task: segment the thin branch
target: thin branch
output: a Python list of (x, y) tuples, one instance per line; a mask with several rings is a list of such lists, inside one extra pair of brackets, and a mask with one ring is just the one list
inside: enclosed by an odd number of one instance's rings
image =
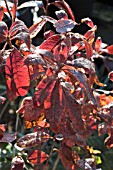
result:
[(58, 156), (55, 162), (52, 170), (56, 170), (57, 166), (59, 162), (59, 156)]
[(1, 119), (4, 113), (7, 108), (7, 107), (9, 104), (9, 99), (5, 104), (0, 114), (0, 119)]
[(11, 19), (12, 19), (12, 16), (8, 6), (7, 0), (4, 0), (6, 5), (6, 7)]

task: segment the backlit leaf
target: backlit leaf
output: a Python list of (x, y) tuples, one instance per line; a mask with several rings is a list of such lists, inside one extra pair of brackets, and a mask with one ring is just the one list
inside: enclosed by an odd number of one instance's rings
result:
[(19, 10), (20, 9), (28, 7), (38, 7), (43, 8), (44, 5), (42, 1), (28, 1), (30, 2), (25, 2), (20, 5), (20, 7), (19, 5), (17, 9)]
[(37, 23), (36, 23), (29, 28), (29, 33), (31, 38), (34, 38), (39, 32), (45, 24), (47, 21), (44, 19), (40, 18), (39, 22)]
[(24, 65), (23, 58), (19, 52), (15, 47), (10, 54), (6, 62), (5, 70), (6, 74), (7, 90), (7, 94), (10, 100), (12, 100), (18, 96), (23, 96), (27, 94), (29, 87), (30, 83), (29, 79), (29, 75), (27, 66)]
[(47, 160), (48, 157), (46, 153), (42, 151), (34, 150), (33, 153), (30, 154), (28, 158), (29, 162), (35, 165), (36, 163), (36, 165), (42, 163), (46, 160)]
[(54, 35), (48, 38), (43, 42), (42, 43), (39, 48), (39, 49), (43, 49), (49, 51), (51, 51), (56, 45), (57, 44), (59, 43), (61, 39), (61, 35), (55, 34), (57, 35)]
[(62, 19), (68, 19), (68, 17), (65, 11), (64, 10), (60, 10), (55, 12), (58, 19), (64, 18)]
[(0, 141), (2, 139), (5, 133), (6, 129), (4, 124), (0, 124)]
[(4, 16), (4, 10), (2, 6), (0, 6), (0, 20), (1, 22)]
[(95, 49), (98, 53), (101, 49), (102, 41), (101, 37), (98, 37), (95, 42)]
[(1, 96), (0, 97), (0, 104), (3, 104), (5, 102), (6, 98)]
[(112, 55), (113, 53), (113, 45), (111, 45), (106, 48), (107, 49), (107, 53)]
[(85, 18), (81, 20), (81, 22), (87, 24), (89, 27), (93, 28), (95, 26), (93, 22), (90, 18)]
[(113, 72), (112, 70), (109, 74), (109, 78), (112, 82), (113, 80)]

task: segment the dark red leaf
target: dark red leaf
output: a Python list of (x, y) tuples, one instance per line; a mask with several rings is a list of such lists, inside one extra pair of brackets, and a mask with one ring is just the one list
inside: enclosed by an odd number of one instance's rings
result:
[(70, 72), (74, 74), (78, 81), (82, 83), (83, 85), (84, 87), (85, 85), (85, 89), (88, 97), (90, 101), (92, 101), (95, 106), (97, 105), (96, 101), (94, 97), (91, 89), (87, 78), (85, 74), (80, 71), (76, 70), (69, 70), (72, 71)]
[(113, 53), (113, 45), (111, 45), (106, 48), (107, 52), (107, 53), (112, 55)]
[(56, 62), (60, 64), (61, 63), (65, 63), (66, 59), (67, 61), (68, 55), (68, 50), (66, 44), (63, 42), (62, 42), (54, 48), (54, 54), (56, 61)]
[(75, 18), (73, 13), (70, 7), (65, 0), (61, 1), (56, 1), (51, 4), (53, 4), (59, 8), (65, 10), (66, 10), (66, 11), (69, 15), (72, 20), (75, 21)]
[(35, 165), (36, 164), (37, 165), (41, 163), (42, 163), (47, 160), (48, 157), (46, 153), (42, 151), (34, 150), (32, 154), (30, 154), (28, 158), (29, 162)]
[(58, 19), (63, 19), (61, 18), (65, 19), (68, 19), (68, 17), (65, 11), (63, 10), (59, 10), (61, 11), (56, 11), (55, 13)]
[(29, 28), (29, 33), (31, 38), (34, 38), (39, 32), (45, 24), (47, 21), (44, 19), (40, 18), (39, 22), (33, 25)]
[[(44, 103), (48, 96), (51, 95), (51, 91), (52, 91), (56, 82), (56, 80), (48, 77), (46, 78), (41, 81), (40, 82), (36, 88), (37, 92), (36, 90), (35, 95), (33, 99), (34, 99), (34, 106), (36, 103), (37, 106), (44, 105)], [(46, 104), (45, 107), (47, 107)]]
[(113, 71), (111, 71), (108, 76), (109, 76), (109, 78), (112, 82), (113, 80)]
[(0, 20), (1, 22), (4, 16), (4, 10), (2, 6), (0, 6)]
[(17, 156), (13, 158), (12, 161), (12, 165), (11, 170), (24, 170), (24, 161), (22, 157), (21, 156)]
[(51, 51), (56, 45), (57, 44), (59, 43), (61, 39), (61, 35), (55, 34), (57, 35), (54, 35), (50, 37), (43, 42), (42, 43), (39, 48), (39, 49), (43, 49), (49, 51)]
[(29, 87), (30, 83), (29, 79), (29, 75), (27, 66), (24, 65), (23, 58), (19, 52), (15, 47), (10, 54), (6, 62), (5, 70), (6, 74), (7, 90), (7, 94), (10, 100), (12, 100), (16, 97), (19, 96), (23, 96), (27, 94)]
[(49, 139), (49, 135), (47, 133), (40, 131), (41, 132), (36, 132), (28, 134), (24, 136), (17, 141), (17, 146), (21, 148), (29, 148), (33, 147), (38, 146), (42, 143), (48, 140)]
[(0, 22), (0, 43), (5, 42), (8, 34), (8, 28), (5, 22), (1, 21)]
[(95, 26), (93, 22), (90, 18), (85, 18), (81, 20), (81, 22), (87, 24), (89, 27), (93, 28)]
[(0, 97), (0, 104), (3, 104), (5, 102), (6, 98), (1, 96)]
[(94, 26), (93, 28), (87, 31), (84, 35), (84, 37), (88, 40), (90, 41), (88, 42), (92, 42), (90, 43), (94, 42), (95, 34), (96, 29), (97, 31), (97, 26)]
[(55, 58), (52, 52), (48, 51), (49, 50), (38, 49), (38, 53), (42, 56), (44, 60), (46, 60), (52, 64), (54, 65), (55, 63), (54, 64)]
[(59, 33), (63, 33), (71, 31), (75, 26), (76, 24), (77, 23), (72, 20), (68, 19), (62, 19), (58, 20), (56, 23), (55, 21), (54, 27), (55, 27), (57, 32)]

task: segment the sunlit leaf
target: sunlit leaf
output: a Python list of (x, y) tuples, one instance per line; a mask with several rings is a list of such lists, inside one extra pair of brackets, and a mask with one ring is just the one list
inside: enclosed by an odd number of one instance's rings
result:
[(12, 160), (12, 165), (11, 170), (21, 170), (19, 169), (24, 170), (24, 161), (22, 157), (20, 156), (15, 156)]
[(54, 25), (54, 27), (55, 27), (57, 32), (59, 33), (63, 33), (71, 31), (75, 26), (76, 24), (77, 23), (73, 21), (68, 19), (69, 20), (63, 19), (61, 19), (57, 21)]
[(10, 54), (6, 62), (5, 70), (6, 74), (7, 90), (8, 96), (10, 100), (12, 100), (16, 97), (19, 96), (23, 96), (27, 94), (29, 87), (30, 83), (29, 79), (29, 75), (27, 66), (24, 65), (23, 58), (19, 52), (15, 47)]

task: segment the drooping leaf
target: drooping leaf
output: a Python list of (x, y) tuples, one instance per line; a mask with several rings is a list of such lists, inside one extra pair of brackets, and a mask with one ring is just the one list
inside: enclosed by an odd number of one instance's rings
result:
[(44, 4), (43, 5), (43, 1), (28, 1), (30, 2), (25, 2), (20, 5), (20, 7), (19, 5), (17, 9), (19, 10), (20, 9), (28, 7), (36, 7), (43, 8)]
[(57, 21), (54, 25), (54, 27), (55, 27), (57, 32), (60, 33), (65, 33), (71, 31), (75, 26), (76, 24), (77, 23), (72, 20), (68, 19), (61, 19)]
[(15, 156), (12, 160), (12, 165), (11, 170), (21, 170), (19, 169), (24, 170), (24, 163), (25, 165), (23, 158), (20, 156)]
[(46, 153), (42, 151), (35, 150), (34, 150), (31, 154), (30, 153), (28, 158), (29, 162), (35, 165), (36, 164), (37, 165), (42, 163), (47, 160), (48, 157)]
[(72, 61), (72, 65), (78, 68), (84, 68), (86, 72), (86, 73), (91, 74), (95, 74), (95, 67), (94, 63), (93, 63), (89, 60), (81, 57), (81, 58), (76, 59)]
[(51, 51), (56, 45), (57, 44), (59, 43), (61, 39), (61, 35), (57, 34), (55, 35), (54, 35), (48, 38), (43, 42), (42, 43), (39, 48), (39, 49), (43, 49), (49, 51)]
[(0, 22), (0, 43), (5, 42), (8, 34), (8, 28), (5, 22), (1, 21)]
[(0, 6), (0, 20), (1, 22), (4, 16), (4, 10), (2, 6)]
[(36, 54), (30, 54), (25, 58), (24, 63), (29, 66), (30, 65), (35, 65), (39, 64), (42, 65), (46, 65), (46, 64), (41, 56), (42, 55)]
[(86, 92), (89, 99), (91, 101), (95, 104), (93, 105), (97, 105), (96, 101), (94, 97), (91, 89), (87, 78), (85, 74), (80, 71), (76, 70), (70, 70), (72, 74), (73, 73), (74, 74), (78, 81), (82, 83), (83, 85), (84, 87), (85, 85)]
[(66, 10), (66, 11), (69, 15), (72, 20), (75, 21), (75, 18), (73, 13), (70, 7), (65, 0), (61, 1), (56, 1), (51, 4), (53, 4), (59, 8), (65, 10)]
[(10, 100), (12, 100), (18, 96), (23, 96), (27, 94), (29, 87), (30, 83), (29, 79), (29, 75), (27, 66), (24, 65), (23, 58), (19, 52), (15, 47), (10, 54), (6, 62), (5, 70), (6, 74), (7, 90), (7, 94)]
[(40, 18), (39, 22), (33, 25), (29, 28), (29, 33), (31, 38), (34, 38), (39, 32), (46, 23), (47, 21), (44, 19)]
[(49, 139), (49, 135), (44, 132), (43, 132), (39, 131), (41, 132), (36, 132), (28, 134), (24, 136), (17, 141), (17, 146), (21, 148), (30, 148), (36, 146), (38, 146), (42, 143), (48, 140)]
[(91, 19), (87, 17), (87, 18), (82, 19), (81, 22), (86, 24), (90, 27), (93, 28), (95, 26), (92, 20)]

